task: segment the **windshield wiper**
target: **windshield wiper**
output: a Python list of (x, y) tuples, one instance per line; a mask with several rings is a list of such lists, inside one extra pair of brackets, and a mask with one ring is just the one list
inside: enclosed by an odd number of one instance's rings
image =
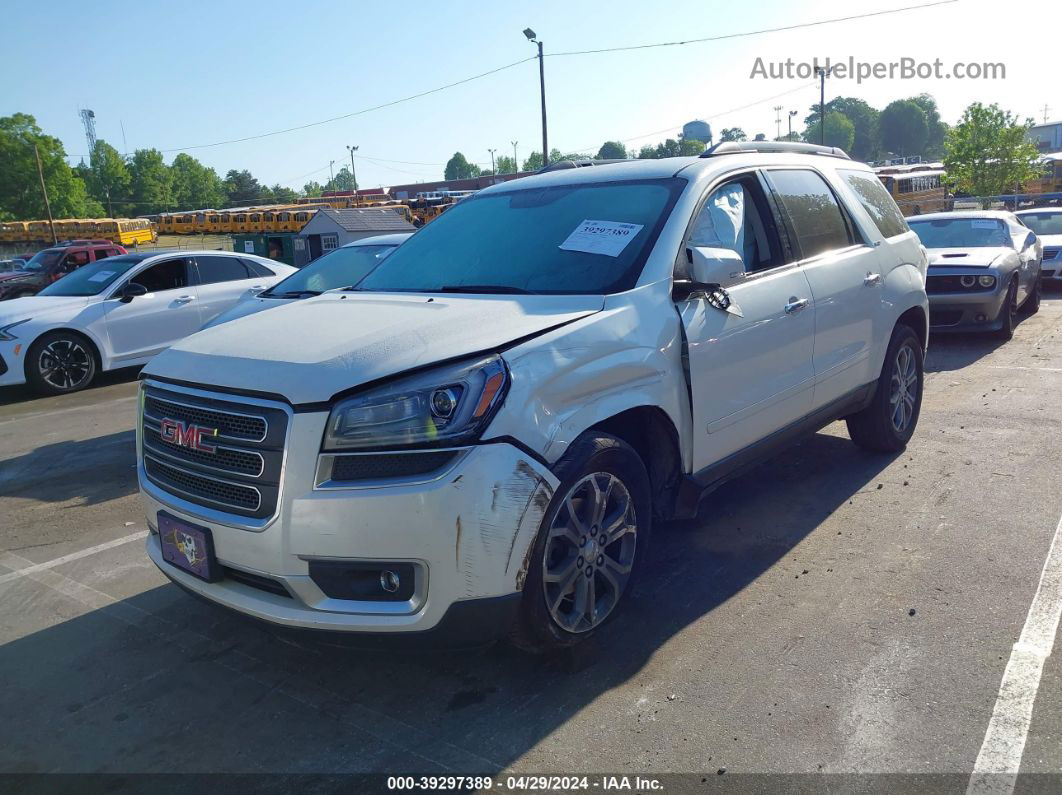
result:
[(495, 285), (465, 284), (459, 285), (445, 285), (439, 288), (436, 292), (449, 293), (496, 294), (537, 294), (533, 291), (513, 286)]
[(287, 298), (291, 298), (312, 297), (320, 295), (320, 291), (308, 290), (302, 290), (300, 291), (291, 291), (280, 293), (274, 293), (270, 292), (260, 293), (258, 297)]

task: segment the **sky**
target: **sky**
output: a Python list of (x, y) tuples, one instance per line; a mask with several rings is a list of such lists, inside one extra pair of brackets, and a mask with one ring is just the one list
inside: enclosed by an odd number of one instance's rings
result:
[[(826, 96), (857, 96), (880, 108), (894, 99), (928, 92), (936, 98), (945, 122), (954, 123), (971, 101), (994, 102), (1022, 117), (1062, 119), (1062, 96), (1051, 39), (1062, 19), (1059, 0), (966, 0), (900, 13), (710, 42), (582, 55), (555, 54), (735, 34), (923, 4), (926, 0), (787, 1), (635, 0), (497, 3), (451, 0), (431, 2), (202, 2), (162, 3), (62, 1), (8, 4), (4, 11), (6, 79), (0, 97), (0, 115), (29, 112), (46, 133), (60, 137), (74, 165), (88, 150), (77, 109), (94, 109), (97, 135), (124, 152), (153, 147), (164, 151), (167, 162), (184, 150), (224, 175), (229, 169), (248, 169), (262, 182), (299, 188), (351, 163), (346, 145), (357, 146), (356, 173), (360, 188), (441, 179), (444, 163), (456, 151), (489, 168), (491, 148), (522, 160), (541, 144), (538, 68), (534, 60), (411, 101), (282, 134), (217, 146), (207, 145), (305, 125), (401, 99), (529, 58), (536, 53), (521, 31), (530, 26), (544, 43), (550, 148), (594, 153), (605, 140), (623, 140), (630, 149), (676, 136), (685, 121), (705, 118), (716, 132), (734, 126), (775, 137), (776, 105), (782, 105), (780, 131), (785, 134), (787, 111), (796, 110), (795, 130), (819, 95), (816, 80), (752, 77), (758, 57), (766, 62), (854, 59), (867, 62), (941, 59), (949, 72), (954, 62), (1002, 62), (1006, 79), (827, 79)], [(57, 36), (54, 20), (70, 35)]]

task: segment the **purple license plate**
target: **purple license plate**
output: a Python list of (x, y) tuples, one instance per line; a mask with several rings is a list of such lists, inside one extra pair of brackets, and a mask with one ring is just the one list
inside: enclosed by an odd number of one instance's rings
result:
[(210, 529), (189, 524), (160, 511), (157, 515), (162, 555), (167, 562), (204, 580), (211, 581), (215, 579), (216, 564)]

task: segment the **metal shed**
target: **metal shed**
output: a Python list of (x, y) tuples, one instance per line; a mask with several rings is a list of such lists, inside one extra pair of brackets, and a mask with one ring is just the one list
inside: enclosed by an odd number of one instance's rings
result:
[(354, 241), (374, 235), (415, 231), (415, 227), (394, 209), (385, 207), (375, 208), (353, 208), (343, 209), (321, 208), (299, 233), (297, 238), (305, 241), (301, 249), (296, 240), (294, 252), (296, 267), (300, 267), (329, 251)]

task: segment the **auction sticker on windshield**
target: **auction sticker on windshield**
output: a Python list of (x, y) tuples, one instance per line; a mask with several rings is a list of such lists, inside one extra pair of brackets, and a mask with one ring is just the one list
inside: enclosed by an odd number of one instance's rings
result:
[(614, 257), (618, 256), (643, 227), (642, 225), (618, 222), (591, 220), (584, 220), (558, 248), (564, 250), (598, 254)]
[(115, 271), (102, 271), (90, 277), (87, 281), (94, 282), (100, 282), (105, 281), (114, 275)]

